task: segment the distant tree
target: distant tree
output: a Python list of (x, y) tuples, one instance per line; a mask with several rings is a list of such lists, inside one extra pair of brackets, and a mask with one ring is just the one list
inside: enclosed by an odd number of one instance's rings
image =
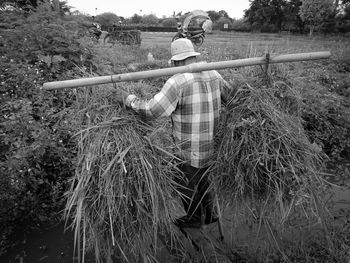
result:
[(249, 32), (251, 30), (250, 25), (246, 20), (246, 19), (241, 18), (243, 19), (238, 19), (233, 21), (232, 24), (232, 29), (235, 31), (245, 32)]
[(322, 25), (320, 29), (322, 32), (327, 33), (335, 32), (339, 31), (339, 26), (342, 22), (341, 19), (345, 9), (347, 0), (343, 1), (339, 0), (333, 0), (333, 6), (331, 11), (329, 12), (327, 17)]
[(143, 16), (137, 15), (136, 13), (131, 17), (130, 22), (134, 24), (138, 24), (141, 23), (142, 17)]
[(313, 33), (316, 28), (319, 28), (328, 16), (333, 10), (333, 4), (332, 0), (302, 0), (302, 6), (301, 4), (299, 13), (301, 18), (305, 23), (309, 25), (310, 30), (309, 31), (309, 36), (312, 36)]
[(159, 23), (159, 19), (154, 15), (152, 14), (148, 14), (150, 15), (144, 15), (141, 20), (142, 23), (148, 25), (155, 25)]
[(222, 17), (230, 19), (232, 23), (233, 20), (228, 14), (225, 10), (221, 10), (218, 12), (217, 12), (213, 10), (209, 10), (211, 11), (207, 11), (208, 15), (213, 22), (217, 21), (218, 20)]
[(120, 23), (118, 22), (122, 20), (117, 16), (117, 15), (111, 12), (107, 12), (97, 15), (95, 19), (96, 21), (97, 22), (101, 24), (101, 26), (108, 27), (110, 27), (114, 25), (115, 24)]
[(174, 18), (165, 18), (164, 20), (163, 18), (162, 24), (161, 22), (162, 26), (167, 27), (176, 27), (177, 23), (177, 20)]
[(344, 12), (338, 16), (338, 22), (337, 29), (342, 33), (349, 33), (350, 31), (350, 4), (346, 4), (344, 8)]
[(341, 13), (344, 14), (345, 10), (349, 5), (350, 7), (350, 0), (334, 0), (334, 11), (335, 15), (337, 15)]
[(286, 3), (285, 12), (284, 11), (285, 17), (285, 28), (288, 30), (293, 30), (297, 29), (301, 34), (304, 30), (304, 23), (300, 16), (299, 12), (301, 4), (302, 4), (301, 0), (291, 0)]
[(218, 12), (220, 16), (221, 17), (229, 18), (229, 17), (228, 13), (224, 10), (221, 10)]
[(286, 1), (276, 0), (271, 0), (270, 5), (270, 23), (275, 25), (275, 26), (280, 32), (282, 29), (282, 25), (285, 20), (285, 13), (284, 11), (286, 7)]
[(209, 17), (210, 17), (213, 22), (217, 21), (221, 16), (220, 13), (213, 10), (209, 10), (211, 11), (207, 11)]
[(245, 12), (244, 16), (251, 25), (256, 26), (260, 28), (264, 24), (268, 23), (269, 19), (268, 18), (269, 0), (250, 0), (250, 6)]
[(285, 9), (287, 4), (287, 0), (250, 0), (250, 5), (249, 9), (245, 10), (244, 16), (250, 24), (259, 29), (263, 27), (274, 28), (279, 31), (282, 29), (283, 22), (285, 21)]

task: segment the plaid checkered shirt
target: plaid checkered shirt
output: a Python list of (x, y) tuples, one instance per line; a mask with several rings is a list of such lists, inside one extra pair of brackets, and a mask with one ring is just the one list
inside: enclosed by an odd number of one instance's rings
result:
[(126, 105), (141, 114), (154, 118), (170, 116), (173, 124), (173, 137), (180, 150), (180, 157), (189, 164), (194, 167), (200, 168), (208, 166), (214, 154), (214, 142), (215, 128), (218, 124), (221, 107), (221, 98), (225, 99), (229, 87), (227, 83), (216, 70), (212, 70), (196, 73), (187, 73), (177, 74), (168, 79), (159, 93), (158, 93), (149, 101), (142, 100), (133, 95), (129, 95), (126, 100)]

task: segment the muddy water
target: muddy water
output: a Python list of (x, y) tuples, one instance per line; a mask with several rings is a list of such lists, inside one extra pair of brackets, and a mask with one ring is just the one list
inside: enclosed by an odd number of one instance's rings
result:
[[(8, 253), (0, 258), (0, 263), (57, 263), (74, 263), (79, 262), (73, 256), (73, 233), (69, 231), (64, 232), (64, 224), (60, 223), (50, 227), (43, 227), (30, 231), (24, 232), (20, 230), (13, 236), (13, 242), (17, 243), (13, 248), (9, 249)], [(328, 204), (330, 208), (329, 210), (336, 222), (340, 224), (350, 224), (350, 163), (329, 169), (331, 172), (327, 179), (333, 184), (330, 188), (330, 200)], [(232, 214), (228, 215), (224, 213), (225, 240), (228, 245), (236, 243), (243, 245), (252, 246), (249, 240), (257, 241), (256, 230), (257, 226), (248, 221), (234, 222)], [(85, 262), (95, 262), (93, 255), (88, 255)], [(218, 228), (214, 225), (207, 231), (217, 232)], [(267, 247), (268, 241), (262, 240), (259, 245), (265, 242)], [(234, 230), (232, 231), (225, 231), (228, 229)], [(254, 244), (257, 245), (259, 241)]]

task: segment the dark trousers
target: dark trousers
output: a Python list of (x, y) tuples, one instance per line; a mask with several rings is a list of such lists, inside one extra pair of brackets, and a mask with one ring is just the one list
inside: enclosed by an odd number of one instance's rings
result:
[(206, 218), (210, 218), (213, 214), (213, 207), (212, 194), (209, 190), (210, 184), (207, 171), (208, 171), (208, 167), (204, 168), (198, 168), (185, 164), (181, 164), (179, 167), (183, 174), (179, 183), (180, 185), (178, 189), (181, 194), (181, 198), (184, 208), (186, 212), (189, 217), (193, 217), (203, 222)]

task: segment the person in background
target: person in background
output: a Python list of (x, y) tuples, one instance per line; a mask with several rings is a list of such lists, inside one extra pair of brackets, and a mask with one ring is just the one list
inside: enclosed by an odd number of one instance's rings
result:
[(177, 23), (177, 30), (180, 32), (182, 29), (182, 24), (179, 20)]
[(210, 33), (212, 30), (212, 21), (208, 19), (204, 21), (202, 25), (202, 28), (205, 33)]
[(89, 29), (90, 37), (91, 35), (94, 39), (99, 40), (102, 33), (101, 27), (99, 23), (93, 22), (91, 27)]
[[(118, 102), (123, 103), (138, 113), (153, 118), (170, 117), (173, 125), (173, 137), (179, 149), (178, 157), (183, 161), (178, 165), (183, 174), (179, 190), (186, 215), (173, 222), (179, 227), (186, 227), (199, 228), (204, 224), (210, 224), (218, 220), (213, 210), (213, 194), (209, 191), (210, 183), (208, 176), (208, 169), (214, 158), (214, 138), (219, 119), (221, 108), (221, 103), (226, 101), (231, 88), (217, 71), (212, 70), (195, 73), (180, 73), (169, 78), (160, 91), (150, 101), (143, 100), (132, 94), (128, 94), (121, 90), (116, 92)], [(189, 39), (182, 38), (171, 42), (171, 60), (175, 67), (188, 65), (197, 62), (197, 56), (201, 54), (195, 51), (192, 43)]]

